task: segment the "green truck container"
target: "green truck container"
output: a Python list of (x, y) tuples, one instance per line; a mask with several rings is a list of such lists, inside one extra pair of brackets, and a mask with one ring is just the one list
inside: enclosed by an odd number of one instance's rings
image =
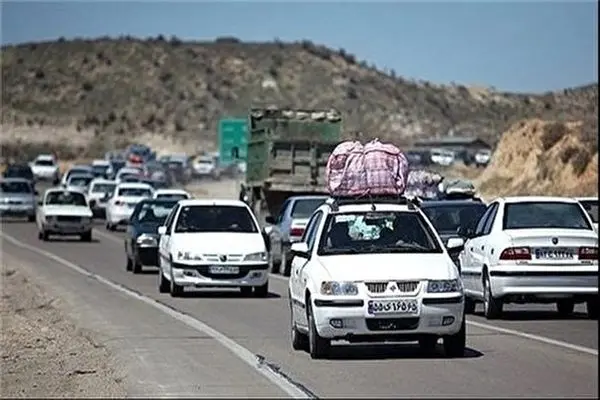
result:
[(249, 114), (248, 124), (250, 136), (248, 142), (246, 180), (244, 191), (248, 202), (261, 223), (267, 214), (277, 215), (280, 207), (287, 198), (294, 195), (319, 194), (326, 194), (325, 169), (329, 155), (341, 140), (342, 120), (340, 113), (336, 110), (253, 108)]

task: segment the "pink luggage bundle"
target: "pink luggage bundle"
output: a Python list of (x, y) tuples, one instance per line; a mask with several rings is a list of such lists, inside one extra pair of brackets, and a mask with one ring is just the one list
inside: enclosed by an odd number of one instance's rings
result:
[(363, 146), (359, 141), (348, 141), (340, 143), (330, 155), (327, 163), (326, 176), (329, 193), (334, 196), (396, 195), (400, 195), (404, 193), (408, 176), (408, 162), (405, 156), (395, 145), (382, 143), (377, 138)]

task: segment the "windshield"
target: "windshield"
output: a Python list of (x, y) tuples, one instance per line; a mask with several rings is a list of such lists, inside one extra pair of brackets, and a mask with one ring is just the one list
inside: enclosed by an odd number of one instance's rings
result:
[(85, 174), (89, 173), (89, 170), (85, 169), (72, 169), (67, 172), (67, 179), (73, 175), (76, 174)]
[(470, 227), (474, 227), (480, 218), (486, 211), (486, 206), (482, 203), (474, 203), (472, 204), (450, 205), (423, 207), (422, 209), (438, 232), (449, 232), (456, 233), (459, 227), (469, 228)]
[(594, 223), (598, 223), (598, 200), (581, 200), (580, 202), (583, 207), (589, 215)]
[(54, 162), (52, 160), (48, 159), (39, 159), (35, 161), (34, 165), (39, 166), (54, 166)]
[(171, 202), (161, 202), (160, 204), (156, 203), (145, 202), (141, 203), (136, 212), (132, 217), (132, 221), (142, 224), (156, 224), (160, 225), (163, 224), (171, 210), (176, 203), (176, 200)]
[(177, 200), (188, 199), (188, 196), (184, 194), (160, 194), (156, 196), (157, 199), (166, 200)]
[(20, 177), (28, 179), (33, 179), (33, 173), (29, 167), (25, 166), (9, 166), (5, 172), (4, 175), (6, 177)]
[(75, 176), (71, 176), (68, 181), (68, 185), (73, 186), (81, 186), (79, 187), (87, 186), (93, 179), (93, 177)]
[(325, 202), (327, 198), (313, 198), (309, 199), (305, 199), (295, 200), (291, 213), (292, 218), (309, 218), (317, 208)]
[(245, 207), (237, 206), (186, 206), (181, 209), (174, 232), (184, 233), (199, 232), (226, 232), (255, 233), (259, 231), (251, 215)]
[(318, 255), (379, 253), (443, 253), (434, 235), (428, 227), (424, 218), (418, 212), (394, 211), (390, 212), (376, 211), (374, 212), (356, 212), (332, 214), (327, 217), (321, 238), (318, 251)]
[(4, 181), (0, 183), (0, 193), (32, 193), (31, 185), (27, 182), (21, 181)]
[(547, 228), (570, 229), (592, 229), (582, 209), (577, 203), (555, 202), (522, 202), (520, 203), (512, 203), (506, 204), (505, 209), (503, 225), (503, 229), (526, 229)]
[(105, 183), (97, 183), (93, 185), (92, 189), (92, 193), (111, 193), (115, 190), (113, 189), (117, 186), (115, 184)]
[(149, 197), (152, 195), (152, 191), (150, 189), (144, 188), (121, 188), (118, 192), (118, 196), (133, 197)]
[(62, 205), (83, 206), (87, 205), (86, 201), (85, 196), (81, 193), (70, 191), (55, 191), (49, 192), (46, 196), (45, 205)]

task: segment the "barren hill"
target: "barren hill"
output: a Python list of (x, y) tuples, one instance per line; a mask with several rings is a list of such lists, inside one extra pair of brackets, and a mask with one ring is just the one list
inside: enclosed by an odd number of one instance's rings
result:
[(335, 107), (345, 114), (345, 132), (360, 131), (399, 143), (408, 142), (418, 137), (442, 135), (451, 128), (460, 133), (476, 135), (493, 142), (516, 120), (535, 117), (568, 120), (580, 120), (597, 114), (598, 84), (540, 95), (505, 93), (490, 89), (410, 81), (396, 75), (394, 71), (382, 72), (343, 50), (333, 50), (307, 41), (295, 43), (243, 43), (234, 38), (221, 38), (211, 42), (182, 42), (176, 38), (166, 39), (161, 36), (144, 40), (131, 38), (82, 40), (63, 40), (2, 47), (2, 116), (3, 130), (13, 132), (11, 138), (25, 138), (25, 131), (42, 132), (43, 140), (95, 151), (81, 144), (94, 140), (96, 152), (113, 140), (124, 142), (139, 134), (169, 137), (184, 141), (215, 141), (216, 122), (223, 116), (244, 114), (250, 105), (270, 105), (306, 107)]
[(597, 120), (580, 121), (564, 123), (535, 119), (518, 122), (504, 134), (499, 142), (492, 161), (478, 179), (479, 187), (483, 194), (488, 196), (509, 195), (546, 195), (571, 196), (598, 195), (598, 129)]

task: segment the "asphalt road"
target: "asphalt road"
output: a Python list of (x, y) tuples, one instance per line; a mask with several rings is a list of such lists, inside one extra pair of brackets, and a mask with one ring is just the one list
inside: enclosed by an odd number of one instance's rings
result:
[[(65, 261), (181, 312), (207, 325), (256, 355), (262, 356), (271, 369), (285, 375), (299, 388), (306, 388), (317, 397), (467, 397), (598, 397), (598, 373), (597, 344), (598, 324), (579, 315), (567, 320), (558, 320), (549, 308), (532, 307), (537, 311), (509, 311), (507, 320), (490, 323), (479, 316), (469, 317), (469, 322), (486, 325), (468, 325), (468, 354), (463, 359), (444, 359), (442, 355), (423, 358), (412, 344), (365, 346), (339, 344), (330, 360), (314, 361), (305, 353), (292, 351), (289, 340), (289, 313), (285, 278), (275, 276), (270, 280), (271, 294), (267, 299), (242, 298), (238, 291), (199, 291), (178, 299), (157, 292), (157, 271), (150, 269), (139, 276), (126, 272), (122, 233), (109, 233), (99, 223), (92, 244), (66, 239), (44, 242), (38, 240), (34, 224), (23, 222), (3, 222), (2, 233), (14, 239), (3, 239), (2, 250), (8, 254), (44, 267), (49, 275), (65, 274)], [(198, 353), (196, 368), (209, 369), (214, 379), (230, 382), (241, 376), (251, 381), (251, 368), (222, 347), (224, 342), (214, 343), (203, 349), (196, 342), (184, 339), (170, 342), (170, 351), (162, 355), (167, 362), (163, 365), (159, 354), (145, 361), (156, 363), (156, 368), (175, 368), (169, 354), (179, 354), (185, 366), (192, 367), (195, 358), (183, 354)], [(139, 298), (114, 294), (114, 289), (104, 284), (104, 296), (116, 313), (134, 309), (138, 318), (144, 314), (142, 330), (157, 335), (169, 328), (169, 315), (153, 310), (149, 312)], [(98, 301), (98, 296), (89, 299), (89, 281), (72, 279), (67, 289), (82, 296), (81, 302)], [(254, 395), (278, 396), (282, 391), (272, 383), (272, 393), (268, 393), (261, 375)], [(182, 377), (162, 374), (156, 369), (155, 374), (163, 379), (170, 376), (176, 384)], [(520, 332), (535, 334), (543, 338), (517, 336)], [(569, 349), (563, 342), (590, 349)], [(494, 327), (509, 328), (511, 332), (498, 332)], [(232, 396), (239, 392), (239, 386), (232, 385)], [(543, 342), (544, 338), (562, 341), (557, 343)], [(211, 350), (212, 358), (207, 358), (202, 352)], [(194, 337), (185, 326), (186, 337)], [(27, 246), (20, 248), (14, 240)], [(94, 290), (103, 290), (101, 283)]]

